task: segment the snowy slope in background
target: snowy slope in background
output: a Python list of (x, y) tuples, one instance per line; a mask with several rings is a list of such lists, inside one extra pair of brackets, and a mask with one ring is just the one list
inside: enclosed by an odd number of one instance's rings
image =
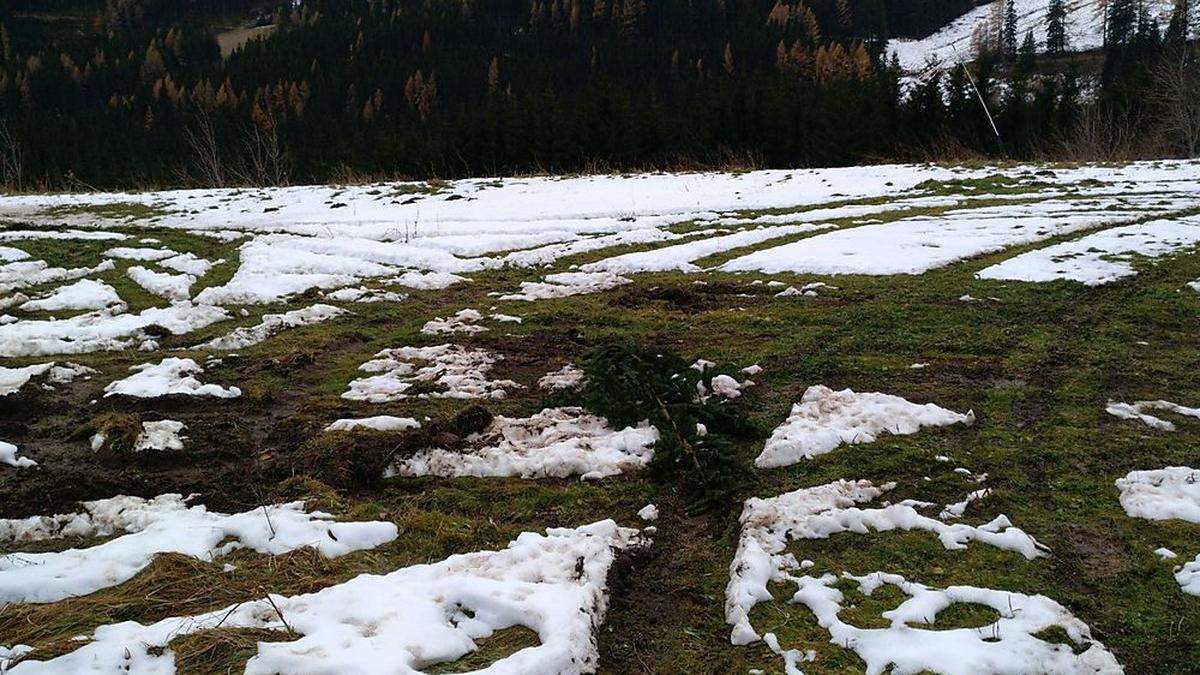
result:
[[(943, 27), (932, 35), (920, 40), (890, 40), (886, 52), (896, 54), (903, 70), (910, 73), (926, 71), (932, 63), (937, 70), (975, 58), (972, 36), (977, 27), (985, 25), (994, 12), (993, 6), (1005, 0), (995, 0), (995, 2), (979, 6)], [(1095, 0), (1066, 0), (1067, 19), (1066, 26), (1068, 49), (1072, 51), (1085, 51), (1102, 46), (1104, 31), (1104, 5)], [(1014, 0), (1017, 17), (1017, 29), (1018, 43), (1031, 30), (1041, 52), (1046, 45), (1048, 0)], [(1169, 0), (1146, 0), (1146, 8), (1150, 16), (1158, 20), (1161, 29), (1165, 29), (1170, 19), (1174, 3)]]

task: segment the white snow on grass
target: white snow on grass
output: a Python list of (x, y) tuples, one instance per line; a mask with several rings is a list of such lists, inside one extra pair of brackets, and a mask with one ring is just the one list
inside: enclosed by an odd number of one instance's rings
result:
[(18, 321), (0, 326), (0, 357), (16, 357), (61, 354), (78, 354), (102, 351), (118, 351), (143, 342), (146, 338), (143, 331), (151, 326), (159, 326), (175, 335), (181, 335), (229, 318), (228, 312), (222, 308), (183, 302), (160, 308), (151, 308), (136, 314), (115, 314), (105, 311), (90, 313), (61, 320)]
[(1129, 516), (1157, 520), (1180, 519), (1200, 524), (1200, 469), (1178, 466), (1154, 470), (1133, 471), (1115, 482), (1120, 494), (1120, 503)]
[(44, 284), (76, 280), (94, 274), (111, 270), (115, 267), (111, 260), (105, 261), (93, 267), (65, 268), (50, 267), (46, 262), (39, 260), (24, 260), (0, 264), (0, 294), (6, 294), (19, 289), (28, 288)]
[(253, 326), (237, 328), (227, 334), (197, 345), (194, 349), (208, 349), (225, 351), (240, 349), (258, 344), (275, 334), (287, 329), (320, 323), (345, 315), (348, 311), (330, 305), (315, 304), (307, 307), (278, 314), (264, 314), (259, 323)]
[(97, 310), (113, 306), (123, 309), (125, 305), (114, 288), (105, 282), (88, 279), (82, 279), (72, 284), (61, 286), (44, 296), (24, 303), (19, 308), (24, 311)]
[(36, 240), (40, 239), (59, 240), (89, 240), (93, 241), (118, 240), (124, 240), (128, 236), (120, 233), (96, 230), (65, 229), (67, 230), (6, 230), (0, 231), (0, 241)]
[(638, 511), (636, 515), (644, 521), (654, 521), (658, 519), (659, 515), (659, 508), (654, 504), (647, 504)]
[(860, 274), (873, 275), (904, 274), (915, 275), (965, 259), (1002, 250), (1007, 247), (1032, 243), (1085, 228), (1132, 219), (1135, 213), (1099, 210), (1103, 203), (1042, 202), (1038, 204), (1017, 204), (1000, 208), (993, 207), (951, 212), (935, 217), (919, 216), (886, 223), (847, 228), (771, 248), (761, 249), (730, 261), (718, 268), (724, 271), (757, 271), (767, 273)]
[(190, 296), (190, 288), (196, 282), (196, 277), (189, 274), (172, 274), (161, 272), (157, 272), (141, 266), (132, 266), (126, 270), (126, 275), (145, 290), (150, 293), (174, 301), (187, 300)]
[(324, 430), (329, 432), (338, 431), (352, 431), (364, 429), (386, 432), (404, 431), (421, 427), (421, 423), (413, 418), (390, 416), (383, 415), (364, 418), (347, 418), (339, 419), (326, 426)]
[(38, 465), (36, 461), (20, 455), (18, 446), (4, 441), (0, 441), (0, 463), (18, 468), (30, 468)]
[[(104, 532), (124, 531), (128, 533), (92, 547), (47, 553), (13, 553), (0, 558), (0, 606), (10, 603), (46, 603), (87, 594), (126, 582), (147, 566), (158, 553), (177, 553), (204, 560), (213, 560), (243, 547), (265, 554), (277, 555), (305, 547), (312, 547), (328, 559), (359, 550), (373, 548), (394, 540), (399, 532), (394, 524), (385, 522), (334, 522), (330, 514), (319, 512), (305, 513), (303, 501), (267, 506), (233, 515), (210, 512), (203, 506), (188, 506), (181, 495), (164, 495), (150, 502), (131, 497), (118, 497), (120, 508), (133, 508), (136, 514), (100, 522)], [(85, 516), (51, 516), (33, 527), (53, 530), (61, 521), (60, 533), (92, 534), (97, 522), (96, 513), (110, 510), (104, 500), (92, 503)]]
[(178, 451), (183, 449), (183, 441), (187, 438), (180, 433), (186, 428), (183, 422), (172, 420), (142, 422), (142, 432), (137, 436), (133, 448), (135, 452), (150, 451)]
[(158, 262), (161, 266), (178, 272), (196, 277), (202, 277), (207, 274), (211, 267), (224, 261), (223, 260), (211, 261), (200, 258), (191, 253), (183, 253), (165, 259)]
[(652, 228), (646, 228), (580, 239), (566, 243), (554, 244), (510, 253), (500, 258), (503, 264), (521, 267), (529, 267), (553, 264), (559, 259), (588, 252), (612, 247), (655, 243), (680, 239), (683, 236), (669, 231)]
[(1153, 401), (1137, 401), (1132, 404), (1121, 402), (1110, 401), (1106, 406), (1106, 412), (1118, 418), (1140, 421), (1150, 427), (1164, 431), (1175, 431), (1175, 424), (1148, 413), (1149, 410), (1161, 410), (1189, 417), (1200, 418), (1200, 408), (1187, 407), (1165, 400), (1155, 400)]
[[(354, 285), (367, 278), (389, 278), (396, 284), (406, 285), (405, 272), (428, 271), (454, 274), (496, 266), (490, 259), (463, 259), (446, 252), (405, 243), (387, 242), (355, 237), (336, 238), (283, 235), (263, 235), (240, 246), (240, 268), (224, 286), (205, 288), (197, 297), (197, 301), (215, 304), (260, 304), (276, 302), (313, 288), (328, 290)], [(413, 283), (428, 282), (424, 277), (407, 278)], [(436, 276), (435, 281), (442, 283), (446, 278)]]
[(0, 246), (0, 262), (6, 263), (24, 260), (30, 257), (28, 253), (22, 250), (16, 248), (5, 246)]
[(149, 363), (131, 367), (134, 374), (111, 383), (104, 388), (104, 397), (120, 395), (142, 398), (153, 398), (169, 395), (180, 395), (225, 398), (234, 398), (241, 395), (240, 389), (236, 387), (225, 388), (215, 384), (203, 384), (195, 376), (203, 374), (204, 369), (193, 360), (188, 358), (169, 357), (156, 364)]
[(583, 272), (609, 272), (619, 274), (672, 271), (687, 272), (698, 272), (702, 269), (693, 263), (701, 258), (781, 237), (833, 227), (829, 225), (802, 224), (753, 229), (723, 236), (706, 238), (647, 251), (630, 253), (604, 259), (581, 267)]
[[(792, 578), (798, 588), (790, 602), (806, 606), (837, 646), (854, 651), (866, 664), (866, 674), (935, 672), (949, 675), (1051, 673), (1066, 675), (1109, 675), (1124, 672), (1114, 656), (1092, 636), (1089, 627), (1049, 597), (963, 585), (935, 588), (912, 582), (899, 575), (877, 572), (861, 576), (843, 573), (841, 578), (857, 581), (859, 592), (868, 596), (887, 584), (908, 596), (899, 606), (880, 614), (891, 625), (883, 628), (860, 628), (844, 621), (839, 614), (848, 603), (843, 593), (833, 586), (840, 578), (832, 574)], [(938, 613), (957, 604), (982, 605), (995, 611), (1000, 617), (987, 625), (963, 628), (921, 628), (935, 623)], [(1061, 644), (1041, 639), (1037, 635), (1052, 628), (1060, 628), (1072, 644)]]
[(447, 318), (437, 317), (425, 323), (420, 332), (429, 335), (441, 335), (459, 333), (472, 335), (488, 331), (487, 327), (477, 324), (485, 318), (481, 313), (473, 309), (468, 308), (460, 311)]
[(576, 390), (582, 387), (585, 379), (584, 371), (573, 364), (566, 364), (561, 369), (546, 374), (539, 379), (537, 385), (540, 389), (549, 390)]
[(384, 284), (395, 285), (416, 290), (441, 290), (460, 283), (472, 281), (471, 279), (455, 274), (443, 272), (425, 272), (409, 271), (395, 277), (382, 279)]
[(954, 519), (962, 517), (966, 509), (971, 503), (990, 496), (993, 491), (989, 488), (985, 488), (968, 493), (962, 501), (946, 505), (944, 509), (939, 513), (939, 518), (943, 520)]
[(406, 294), (380, 289), (361, 286), (352, 288), (343, 288), (333, 291), (323, 293), (323, 297), (328, 300), (338, 302), (350, 302), (368, 304), (382, 302), (403, 302), (409, 298)]
[(379, 403), (412, 398), (505, 398), (507, 389), (521, 388), (521, 384), (508, 380), (489, 380), (487, 374), (502, 356), (449, 344), (427, 347), (408, 347), (381, 350), (373, 359), (360, 366), (360, 371), (378, 374), (351, 381), (341, 398)]
[(746, 501), (740, 518), (741, 530), (737, 552), (730, 566), (730, 580), (726, 590), (725, 613), (727, 623), (732, 626), (731, 641), (738, 645), (749, 644), (761, 638), (750, 622), (749, 614), (754, 606), (773, 597), (768, 589), (768, 582), (797, 581), (792, 573), (804, 567), (786, 549), (789, 541), (826, 538), (844, 532), (865, 533), (870, 531), (923, 530), (935, 534), (947, 550), (961, 550), (973, 541), (1016, 552), (1029, 559), (1045, 556), (1048, 550), (1002, 515), (987, 524), (976, 527), (960, 523), (950, 524), (920, 514), (908, 502), (873, 509), (861, 509), (854, 505), (873, 500), (892, 488), (894, 483), (877, 486), (868, 481), (840, 480), (829, 484), (796, 490), (771, 498), (751, 498)]
[(1200, 555), (1198, 555), (1195, 560), (1186, 563), (1174, 572), (1174, 576), (1184, 593), (1196, 596), (1200, 596)]
[(173, 250), (162, 248), (134, 247), (114, 247), (105, 251), (103, 255), (107, 257), (128, 260), (143, 262), (152, 262), (161, 261), (181, 254)]
[(1161, 220), (1109, 229), (1066, 242), (1022, 254), (986, 268), (977, 274), (978, 278), (1040, 282), (1059, 280), (1071, 280), (1090, 286), (1097, 286), (1135, 275), (1136, 271), (1132, 264), (1133, 259), (1162, 257), (1200, 244), (1200, 218), (1185, 218), (1176, 220)]
[(789, 417), (773, 431), (754, 464), (761, 469), (786, 466), (830, 452), (842, 444), (871, 443), (884, 433), (907, 435), (915, 433), (923, 427), (959, 424), (972, 425), (975, 418), (973, 411), (962, 414), (930, 403), (916, 404), (897, 396), (879, 393), (856, 393), (848, 389), (836, 391), (822, 385), (808, 387), (800, 403), (794, 404)]
[(539, 644), (503, 657), (485, 670), (490, 673), (555, 673), (569, 675), (595, 672), (599, 657), (596, 633), (604, 621), (608, 603), (607, 578), (619, 552), (637, 550), (650, 544), (639, 532), (607, 520), (574, 529), (560, 528), (523, 533), (505, 549), (456, 555), (436, 563), (405, 567), (384, 575), (365, 574), (314, 593), (289, 597), (274, 595), (196, 616), (169, 618), (147, 626), (130, 621), (99, 628), (79, 650), (44, 662), (26, 660), (11, 671), (13, 675), (58, 675), (90, 670), (171, 673), (175, 655), (166, 647), (173, 638), (214, 628), (254, 628), (287, 632), (285, 642), (259, 642), (257, 654), (245, 664), (246, 675), (308, 675), (312, 673), (355, 673), (361, 675), (415, 675), (436, 664), (456, 661), (479, 648), (479, 643), (502, 629), (521, 625), (538, 633)]
[(521, 282), (518, 293), (500, 295), (499, 299), (507, 301), (534, 301), (542, 299), (550, 299), (603, 292), (631, 282), (631, 280), (619, 275), (608, 272), (566, 272), (546, 275), (541, 282)]
[(60, 364), (53, 362), (14, 368), (0, 366), (0, 397), (17, 392), (27, 384), (32, 378), (45, 375), (45, 381), (42, 386), (46, 389), (54, 389), (53, 385), (68, 384), (77, 378), (82, 377), (88, 379), (99, 372), (88, 367), (68, 362)]
[(657, 429), (646, 424), (617, 431), (609, 427), (605, 419), (588, 413), (580, 408), (550, 408), (526, 418), (495, 417), (487, 429), (466, 439), (472, 445), (462, 449), (427, 448), (396, 462), (387, 475), (410, 477), (431, 475), (447, 477), (458, 476), (542, 478), (562, 478), (578, 474), (584, 480), (598, 479), (642, 469), (653, 457), (653, 447), (659, 437)]
[(163, 509), (175, 508), (183, 503), (179, 495), (167, 494), (148, 500), (136, 497), (124, 496), (79, 503), (83, 510), (74, 513), (13, 519), (0, 519), (0, 542), (28, 542), (69, 537), (106, 537), (122, 531), (135, 531), (141, 529)]

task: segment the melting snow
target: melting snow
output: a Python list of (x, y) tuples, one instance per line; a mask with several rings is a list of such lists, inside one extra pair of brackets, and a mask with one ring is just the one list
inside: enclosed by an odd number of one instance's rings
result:
[(172, 274), (153, 271), (141, 266), (134, 266), (127, 269), (126, 273), (128, 277), (148, 292), (173, 301), (187, 300), (190, 295), (190, 288), (196, 282), (196, 277), (188, 274)]
[(545, 390), (575, 390), (582, 387), (585, 378), (584, 371), (572, 364), (566, 364), (561, 369), (546, 374), (538, 380), (538, 387)]
[(4, 441), (0, 441), (0, 463), (19, 468), (28, 468), (37, 466), (37, 462), (31, 459), (19, 455), (19, 448), (15, 445)]
[(1174, 431), (1177, 427), (1171, 422), (1157, 417), (1146, 412), (1148, 410), (1163, 410), (1190, 417), (1200, 418), (1200, 408), (1190, 408), (1165, 400), (1156, 400), (1154, 401), (1137, 401), (1132, 404), (1110, 401), (1106, 407), (1106, 412), (1114, 416), (1124, 419), (1138, 420), (1153, 428), (1165, 431)]
[(175, 335), (181, 335), (230, 317), (223, 308), (182, 302), (163, 308), (151, 308), (136, 314), (115, 314), (105, 311), (90, 313), (62, 320), (20, 321), (0, 326), (0, 357), (14, 357), (59, 354), (77, 354), (100, 351), (117, 351), (145, 341), (143, 330), (151, 326), (160, 326)]
[(421, 427), (421, 423), (415, 419), (391, 416), (375, 416), (364, 418), (347, 418), (339, 419), (325, 427), (325, 431), (353, 431), (359, 429), (368, 429), (385, 432), (402, 431)]
[(526, 418), (496, 417), (482, 434), (466, 438), (472, 447), (460, 450), (429, 448), (398, 461), (389, 472), (388, 476), (475, 476), (482, 477), (561, 478), (577, 474), (586, 480), (627, 473), (644, 467), (653, 457), (653, 447), (658, 439), (658, 430), (647, 424), (618, 431), (608, 427), (606, 419), (587, 413), (579, 408), (550, 408)]
[(220, 398), (234, 398), (241, 395), (240, 389), (236, 387), (224, 388), (215, 384), (203, 384), (194, 376), (202, 374), (205, 370), (192, 359), (171, 357), (163, 360), (157, 364), (143, 364), (129, 368), (136, 374), (113, 382), (106, 386), (104, 396), (123, 395), (141, 398), (152, 398), (169, 395), (206, 396)]
[(161, 451), (165, 450), (178, 451), (183, 449), (183, 441), (186, 437), (180, 435), (185, 428), (184, 423), (172, 420), (142, 422), (143, 429), (136, 439), (134, 446), (134, 451), (138, 452), (150, 450)]
[[(151, 501), (122, 497), (85, 504), (85, 513), (4, 522), (0, 530), (15, 530), (22, 540), (59, 536), (124, 532), (128, 533), (93, 547), (46, 553), (14, 553), (0, 558), (0, 605), (19, 602), (44, 603), (87, 594), (123, 583), (149, 565), (155, 555), (171, 552), (209, 561), (243, 547), (274, 556), (308, 546), (328, 558), (381, 545), (397, 538), (398, 527), (388, 522), (334, 522), (329, 514), (318, 512), (305, 513), (300, 501), (229, 515), (207, 511), (203, 506), (188, 507), (185, 500), (178, 494), (161, 496)], [(132, 514), (111, 514), (114, 509), (133, 509)]]
[(610, 272), (565, 272), (545, 276), (542, 282), (521, 282), (520, 293), (501, 295), (499, 300), (532, 301), (543, 299), (549, 299), (602, 292), (629, 283), (629, 279)]
[(429, 335), (438, 335), (458, 333), (477, 334), (489, 330), (485, 326), (477, 325), (483, 318), (482, 313), (470, 308), (461, 310), (448, 318), (437, 317), (427, 322), (421, 329), (421, 333)]
[(692, 263), (697, 260), (709, 256), (781, 237), (828, 228), (833, 226), (804, 224), (760, 228), (717, 237), (710, 237), (657, 249), (620, 255), (585, 265), (581, 269), (586, 272), (609, 272), (619, 274), (672, 271), (689, 272), (698, 272), (702, 269)]
[(330, 305), (316, 304), (307, 307), (278, 314), (264, 314), (259, 323), (253, 326), (238, 328), (225, 335), (198, 345), (194, 349), (233, 350), (248, 347), (259, 343), (271, 336), (286, 329), (324, 322), (348, 313), (347, 311)]
[(72, 284), (61, 286), (43, 297), (25, 302), (19, 307), (23, 311), (97, 310), (112, 306), (119, 307), (118, 311), (123, 310), (125, 305), (114, 288), (104, 282), (88, 279), (82, 279)]
[(1133, 258), (1154, 258), (1168, 255), (1200, 243), (1200, 218), (1186, 218), (1177, 220), (1160, 220), (1110, 229), (1085, 236), (1079, 239), (1058, 244), (1019, 255), (987, 268), (978, 273), (979, 278), (1041, 282), (1063, 279), (1082, 283), (1088, 286), (1098, 286), (1137, 274), (1132, 264)]
[[(866, 664), (867, 674), (935, 672), (950, 675), (1048, 673), (1090, 675), (1123, 673), (1115, 657), (1091, 636), (1089, 627), (1049, 597), (969, 586), (951, 586), (941, 589), (910, 582), (900, 575), (877, 572), (861, 576), (843, 573), (842, 578), (858, 582), (860, 592), (868, 596), (884, 585), (894, 586), (908, 597), (899, 606), (880, 615), (892, 624), (885, 628), (859, 628), (843, 621), (839, 614), (846, 602), (842, 592), (833, 587), (839, 578), (831, 574), (793, 578), (798, 589), (790, 601), (805, 605), (830, 635), (831, 643), (854, 651)], [(933, 624), (941, 611), (957, 603), (984, 605), (1001, 615), (995, 622), (980, 627), (936, 629), (915, 627)], [(1059, 644), (1035, 637), (1038, 633), (1056, 627), (1062, 629), (1073, 645)]]
[(892, 488), (894, 484), (876, 486), (866, 480), (856, 482), (842, 480), (825, 485), (800, 489), (767, 499), (751, 498), (746, 501), (740, 520), (742, 528), (736, 555), (730, 566), (730, 581), (726, 590), (725, 620), (733, 627), (731, 641), (742, 646), (760, 638), (749, 621), (749, 612), (757, 603), (773, 598), (766, 586), (771, 581), (795, 580), (790, 572), (804, 567), (785, 549), (789, 540), (824, 539), (837, 533), (902, 530), (924, 530), (935, 534), (947, 550), (964, 549), (972, 540), (1019, 553), (1028, 559), (1045, 556), (1047, 549), (1023, 531), (1015, 527), (1002, 515), (987, 524), (977, 527), (958, 523), (950, 524), (919, 514), (911, 504), (896, 504), (876, 509), (859, 509), (854, 504), (870, 501)]
[(899, 435), (913, 434), (925, 426), (945, 426), (959, 423), (969, 425), (974, 423), (974, 412), (961, 414), (930, 403), (917, 405), (897, 396), (878, 393), (856, 393), (848, 389), (834, 391), (820, 384), (807, 389), (800, 403), (794, 404), (791, 413), (781, 426), (775, 429), (755, 463), (760, 469), (785, 466), (829, 452), (843, 444), (872, 443), (883, 432)]
[(1152, 470), (1133, 471), (1115, 482), (1120, 492), (1120, 503), (1129, 516), (1157, 520), (1180, 519), (1200, 524), (1200, 470), (1181, 466)]
[[(489, 380), (486, 375), (501, 356), (449, 344), (427, 347), (408, 347), (381, 350), (374, 359), (359, 366), (361, 371), (380, 374), (351, 381), (342, 398), (376, 403), (400, 400), (415, 396), (421, 398), (505, 398), (506, 389), (520, 388), (521, 384), (508, 380)], [(427, 386), (437, 386), (439, 391), (425, 391)], [(421, 393), (409, 393), (415, 385)]]
[(93, 267), (63, 268), (49, 267), (43, 260), (25, 260), (0, 265), (0, 295), (16, 290), (50, 283), (73, 280), (114, 269), (113, 261), (105, 261)]
[(91, 636), (92, 641), (76, 651), (45, 662), (25, 661), (12, 670), (13, 675), (66, 674), (88, 669), (170, 672), (175, 657), (166, 645), (175, 637), (214, 628), (255, 628), (294, 632), (299, 636), (282, 642), (261, 642), (245, 668), (247, 675), (297, 675), (311, 673), (414, 674), (434, 664), (454, 661), (478, 649), (478, 642), (505, 628), (522, 625), (537, 632), (540, 644), (504, 657), (486, 670), (497, 673), (558, 673), (565, 675), (595, 672), (599, 656), (595, 633), (602, 624), (608, 604), (607, 577), (619, 551), (635, 550), (649, 544), (635, 529), (621, 528), (610, 519), (575, 529), (548, 529), (545, 535), (523, 532), (507, 549), (456, 555), (437, 563), (402, 568), (385, 575), (366, 574), (311, 594), (248, 601), (203, 615), (165, 619), (147, 627), (130, 621), (101, 627)]

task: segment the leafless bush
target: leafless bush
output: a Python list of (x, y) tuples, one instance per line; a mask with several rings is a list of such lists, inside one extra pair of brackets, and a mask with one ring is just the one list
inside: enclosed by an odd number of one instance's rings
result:
[(1152, 73), (1154, 87), (1152, 99), (1156, 112), (1156, 122), (1166, 141), (1188, 158), (1195, 157), (1200, 153), (1200, 46), (1181, 46), (1167, 52)]
[(289, 184), (290, 164), (286, 151), (280, 141), (278, 127), (273, 117), (268, 117), (246, 129), (245, 156), (237, 172), (240, 182), (257, 186), (280, 186)]
[(0, 120), (0, 186), (13, 190), (20, 190), (22, 182), (24, 165), (22, 141), (12, 130), (7, 120)]
[(196, 162), (195, 167), (201, 183), (210, 187), (224, 187), (226, 182), (226, 172), (211, 112), (206, 106), (200, 105), (196, 110), (185, 130), (186, 139)]

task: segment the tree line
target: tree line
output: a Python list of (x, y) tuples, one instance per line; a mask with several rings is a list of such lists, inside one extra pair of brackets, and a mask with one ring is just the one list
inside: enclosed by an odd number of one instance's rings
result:
[[(921, 37), (971, 7), (968, 0), (306, 0), (267, 6), (242, 0), (12, 0), (0, 6), (0, 182), (11, 188), (269, 184), (347, 180), (368, 176), (447, 177), (524, 173), (736, 166), (820, 166), (889, 159), (1025, 158), (1071, 154), (1195, 154), (1192, 113), (1197, 66), (1189, 0), (1180, 0), (1170, 26), (1161, 27), (1132, 0), (1107, 0), (1105, 61), (1098, 82), (1079, 76), (1070, 64), (1062, 0), (1051, 0), (1050, 24), (1045, 35), (1017, 35), (1012, 0), (1000, 0), (994, 25), (977, 39), (974, 62), (910, 83), (884, 51), (888, 38)], [(211, 19), (253, 12), (268, 18), (269, 33), (222, 58)], [(91, 17), (84, 30), (27, 40), (23, 12), (66, 9)], [(1139, 120), (1142, 139), (1127, 138), (1126, 120)]]

